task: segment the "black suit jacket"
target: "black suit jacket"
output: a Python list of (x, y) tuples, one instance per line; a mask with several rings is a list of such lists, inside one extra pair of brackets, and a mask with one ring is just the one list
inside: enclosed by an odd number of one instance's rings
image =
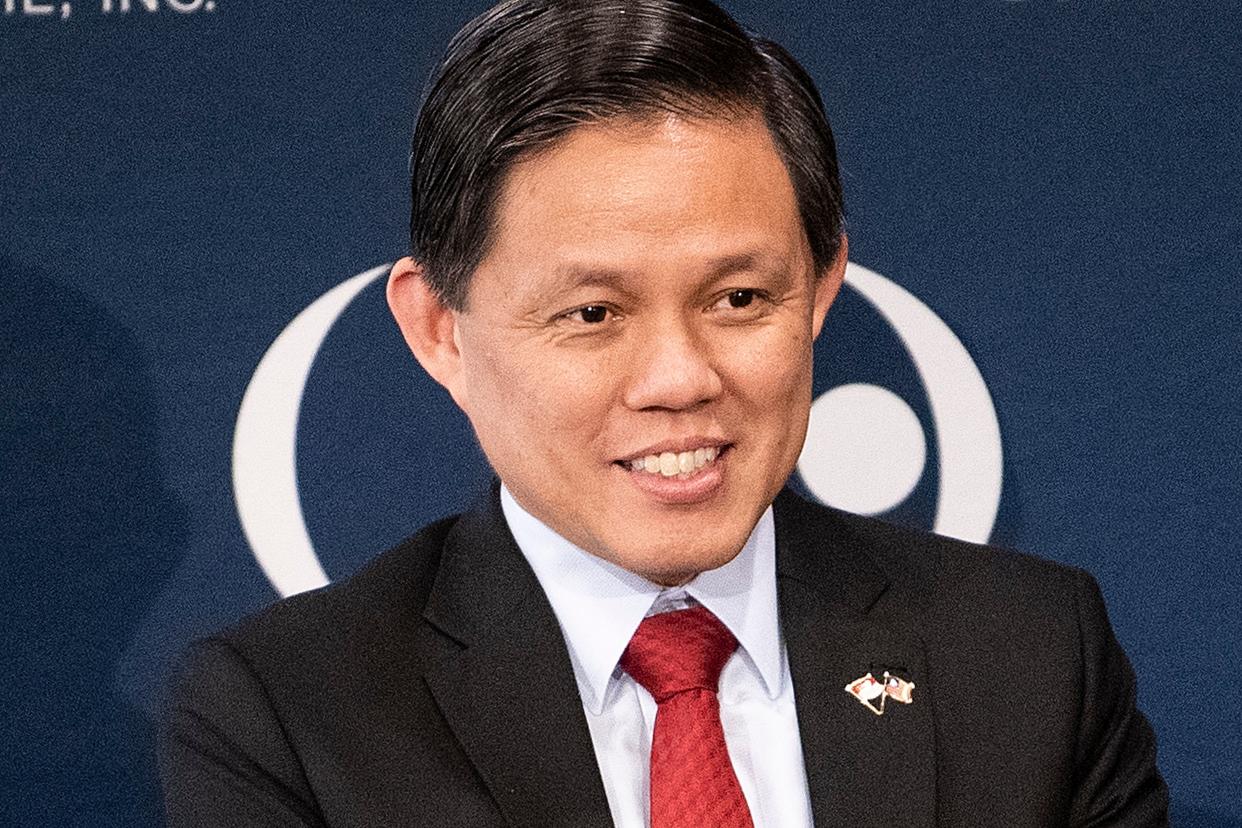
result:
[[(565, 643), (550, 605), (510, 534), (494, 493), (474, 511), (429, 526), (343, 583), (285, 600), (229, 631), (192, 646), (165, 720), (161, 758), (169, 823), (174, 826), (610, 826), (609, 810)], [(775, 503), (779, 612), (795, 689), (799, 726), (816, 825), (941, 826), (1165, 825), (1166, 790), (1155, 767), (1152, 730), (1136, 707), (1133, 674), (1110, 629), (1098, 589), (1088, 574), (1032, 558), (898, 528), (812, 505), (786, 492)], [(886, 668), (916, 682), (912, 705), (891, 704), (877, 717), (843, 690), (851, 680)]]

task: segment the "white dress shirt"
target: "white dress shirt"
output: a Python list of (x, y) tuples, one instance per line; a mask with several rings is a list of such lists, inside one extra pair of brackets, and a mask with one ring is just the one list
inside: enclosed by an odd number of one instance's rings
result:
[(720, 619), (740, 643), (722, 670), (718, 694), (722, 724), (729, 754), (756, 828), (812, 826), (812, 819), (789, 668), (777, 611), (773, 509), (766, 510), (740, 553), (724, 567), (701, 573), (681, 588), (665, 588), (579, 549), (521, 508), (502, 485), (502, 509), (510, 529), (548, 597), (566, 641), (614, 823), (620, 828), (649, 825), (649, 768), (651, 743), (657, 706), (651, 695), (619, 667), (619, 659), (644, 616), (701, 603)]

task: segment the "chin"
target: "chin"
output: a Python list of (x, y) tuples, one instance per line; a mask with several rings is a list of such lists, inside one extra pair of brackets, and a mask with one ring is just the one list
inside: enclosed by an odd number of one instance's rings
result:
[(625, 569), (656, 583), (670, 586), (683, 584), (699, 573), (721, 567), (735, 558), (749, 536), (748, 532), (737, 539), (720, 537), (715, 539), (714, 543), (701, 536), (695, 538), (693, 544), (676, 542), (666, 543), (659, 549), (653, 549), (649, 546), (627, 553), (621, 552), (612, 557), (612, 561)]

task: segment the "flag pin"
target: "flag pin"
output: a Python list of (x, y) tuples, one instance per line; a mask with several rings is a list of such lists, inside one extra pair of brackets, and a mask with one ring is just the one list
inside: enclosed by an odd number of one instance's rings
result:
[(883, 715), (886, 700), (891, 698), (900, 703), (909, 704), (913, 701), (912, 692), (916, 685), (912, 682), (904, 680), (885, 671), (881, 679), (876, 679), (871, 672), (847, 684), (844, 690), (877, 715)]

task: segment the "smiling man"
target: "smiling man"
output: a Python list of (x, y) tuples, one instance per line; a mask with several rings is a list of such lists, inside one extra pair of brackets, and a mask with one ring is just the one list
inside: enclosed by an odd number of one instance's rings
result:
[(843, 279), (847, 250), (833, 137), (811, 80), (781, 48), (748, 34), (718, 8), (703, 0), (512, 0), (473, 20), (452, 42), (419, 117), (412, 154), (412, 254), (393, 266), (387, 299), (412, 353), (466, 413), (499, 482), (474, 510), (427, 527), (343, 584), (285, 601), (192, 649), (170, 707), (161, 756), (172, 825), (802, 826), (807, 825), (1163, 825), (1166, 805), (1149, 726), (1136, 709), (1133, 677), (1090, 576), (1035, 559), (892, 527), (809, 504), (782, 490), (803, 445), (811, 400), (812, 346)]
[(802, 447), (811, 399), (811, 346), (844, 275), (844, 238), (827, 266), (817, 266), (801, 219), (796, 192), (761, 112), (740, 110), (707, 116), (665, 113), (623, 116), (579, 127), (553, 145), (512, 164), (496, 203), (494, 231), (459, 306), (446, 305), (427, 276), (428, 266), (407, 258), (395, 267), (389, 287), (390, 304), (414, 353), (468, 415), (485, 453), (515, 502), (576, 547), (657, 583), (676, 586), (732, 560), (790, 474)]

